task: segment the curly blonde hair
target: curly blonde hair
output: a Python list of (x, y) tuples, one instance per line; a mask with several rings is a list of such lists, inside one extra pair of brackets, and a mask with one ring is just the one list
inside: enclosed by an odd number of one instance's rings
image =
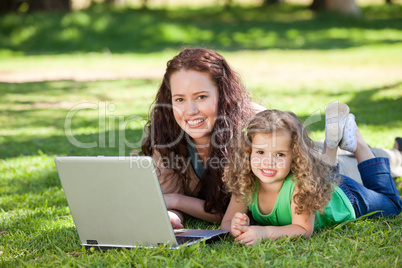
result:
[(321, 162), (318, 153), (314, 148), (314, 143), (309, 137), (306, 129), (300, 120), (294, 113), (275, 110), (265, 110), (255, 115), (251, 120), (243, 131), (240, 144), (230, 155), (229, 162), (225, 170), (223, 179), (226, 185), (226, 190), (237, 198), (242, 198), (249, 206), (252, 202), (252, 194), (255, 189), (256, 182), (258, 179), (253, 173), (250, 165), (251, 145), (254, 135), (258, 133), (271, 133), (277, 131), (287, 131), (291, 136), (292, 143), (291, 145), (293, 157), (291, 167), (293, 178), (297, 192), (294, 196), (293, 200), (296, 205), (296, 213), (299, 214), (306, 212), (313, 215), (316, 211), (322, 211), (327, 205), (332, 196), (333, 190), (333, 184), (337, 183), (336, 178), (330, 179), (330, 167)]

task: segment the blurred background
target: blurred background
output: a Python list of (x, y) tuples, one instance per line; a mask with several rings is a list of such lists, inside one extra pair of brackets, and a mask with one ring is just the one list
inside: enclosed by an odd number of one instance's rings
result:
[[(168, 61), (184, 47), (205, 47), (217, 50), (241, 76), (254, 101), (267, 107), (295, 112), (307, 126), (313, 140), (324, 139), (324, 108), (333, 101), (346, 102), (355, 116), (361, 132), (371, 147), (392, 148), (395, 136), (402, 136), (402, 0), (136, 0), (0, 0), (0, 262), (7, 266), (36, 264), (42, 266), (99, 264), (112, 267), (111, 262), (150, 265), (154, 252), (158, 262), (165, 266), (178, 260), (188, 262), (187, 257), (196, 253), (202, 258), (204, 250), (179, 251), (176, 257), (156, 251), (124, 253), (81, 253), (77, 235), (53, 160), (56, 155), (124, 156), (138, 153), (145, 123)], [(206, 247), (207, 254), (218, 258), (217, 262), (232, 266), (254, 258), (265, 264), (285, 263), (287, 259), (279, 258), (286, 252), (292, 263), (326, 263), (358, 265), (400, 263), (400, 216), (394, 219), (358, 222), (343, 230), (325, 231), (315, 239), (296, 243), (292, 240), (275, 244), (262, 255), (261, 251), (245, 252), (246, 257), (230, 263), (232, 246), (220, 255)], [(396, 178), (397, 188), (402, 195), (402, 178)], [(273, 255), (279, 262), (269, 262)]]
[[(37, 155), (39, 151), (46, 155), (75, 154), (84, 155), (99, 154), (126, 154), (135, 147), (142, 136), (142, 122), (124, 123), (124, 119), (134, 114), (139, 115), (145, 120), (168, 61), (184, 47), (205, 47), (217, 50), (225, 57), (233, 68), (239, 72), (255, 101), (267, 107), (295, 111), (304, 121), (314, 115), (310, 128), (313, 139), (323, 139), (323, 115), (326, 104), (335, 101), (345, 101), (356, 115), (364, 134), (371, 146), (391, 148), (395, 137), (402, 133), (402, 83), (402, 0), (206, 0), (202, 1), (160, 0), (1, 0), (0, 8), (0, 158)], [(88, 109), (76, 114), (73, 121), (73, 134), (82, 141), (97, 142), (103, 146), (89, 149), (78, 148), (67, 141), (64, 122), (68, 112), (81, 103), (96, 103), (99, 109)], [(114, 109), (103, 108), (103, 122), (100, 128), (100, 109), (112, 104)], [(131, 148), (119, 152), (118, 145), (122, 142)], [(125, 138), (131, 139), (131, 147)]]

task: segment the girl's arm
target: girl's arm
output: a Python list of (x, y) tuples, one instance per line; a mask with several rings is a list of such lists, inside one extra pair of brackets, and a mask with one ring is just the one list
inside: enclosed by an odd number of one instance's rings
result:
[(266, 239), (275, 239), (283, 237), (294, 237), (302, 235), (307, 238), (308, 238), (312, 235), (314, 228), (315, 215), (310, 215), (306, 213), (296, 214), (295, 211), (296, 206), (292, 200), (291, 206), (292, 220), (292, 224), (284, 226), (242, 226), (238, 225), (234, 226), (235, 229), (243, 233), (237, 237), (235, 241), (249, 245), (253, 245), (255, 243), (259, 240)]
[(177, 210), (199, 219), (213, 223), (219, 223), (222, 217), (218, 214), (209, 213), (205, 212), (204, 208), (205, 200), (180, 194), (164, 194), (165, 202), (168, 210), (172, 211)]
[(243, 213), (246, 213), (248, 209), (244, 201), (240, 200), (236, 200), (236, 198), (232, 195), (229, 205), (223, 218), (221, 224), (221, 229), (224, 230), (231, 231), (231, 234), (236, 237), (240, 235), (242, 232), (238, 230), (231, 228), (235, 225), (244, 226), (248, 226), (250, 223), (249, 218)]
[(312, 232), (304, 224), (312, 221), (314, 226), (314, 215), (310, 215), (302, 220), (302, 224), (298, 224), (293, 221), (292, 220), (292, 224), (284, 226), (234, 226), (235, 229), (243, 233), (234, 240), (244, 244), (251, 245), (255, 244), (257, 241), (267, 239), (275, 239), (283, 237), (294, 237), (302, 235), (307, 238), (311, 236)]

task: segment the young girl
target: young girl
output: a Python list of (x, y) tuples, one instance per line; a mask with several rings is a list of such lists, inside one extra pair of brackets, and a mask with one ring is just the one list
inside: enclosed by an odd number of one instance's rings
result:
[[(228, 208), (222, 221), (221, 229), (230, 230), (237, 242), (251, 245), (262, 239), (273, 239), (286, 236), (292, 237), (302, 235), (309, 238), (314, 229), (354, 219), (374, 211), (383, 211), (372, 216), (397, 216), (401, 211), (402, 202), (391, 175), (387, 158), (375, 158), (370, 149), (362, 137), (356, 125), (354, 118), (346, 104), (332, 103), (326, 109), (326, 142), (323, 155), (319, 155), (303, 124), (294, 113), (274, 110), (268, 110), (258, 113), (247, 126), (243, 136), (241, 148), (231, 155), (230, 163), (225, 170), (224, 178), (227, 188), (232, 195)], [(338, 146), (355, 154), (364, 186), (343, 175), (330, 175), (330, 172), (337, 172), (336, 160)], [(249, 209), (254, 219), (260, 226), (250, 225), (250, 219), (246, 214)], [(327, 164), (323, 164), (319, 159), (324, 159)]]

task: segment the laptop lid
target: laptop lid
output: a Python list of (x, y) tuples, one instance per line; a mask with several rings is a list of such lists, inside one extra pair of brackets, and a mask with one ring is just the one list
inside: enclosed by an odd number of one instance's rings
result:
[(55, 162), (71, 213), (79, 235), (81, 243), (85, 246), (120, 247), (153, 246), (166, 243), (173, 247), (177, 246), (174, 232), (169, 219), (163, 197), (151, 157), (142, 156), (124, 157), (71, 157), (55, 157)]

